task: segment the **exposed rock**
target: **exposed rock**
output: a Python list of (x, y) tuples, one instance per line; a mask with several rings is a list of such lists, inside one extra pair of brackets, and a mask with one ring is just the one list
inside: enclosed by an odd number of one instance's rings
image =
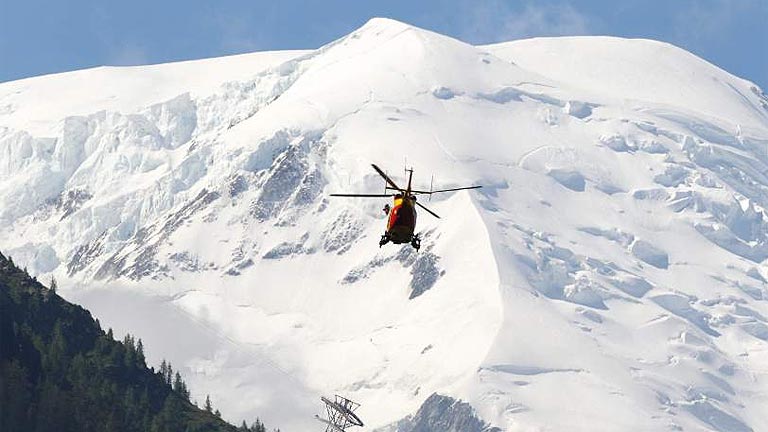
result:
[(437, 281), (445, 272), (438, 267), (438, 262), (440, 258), (436, 255), (430, 252), (419, 253), (411, 269), (412, 279), (410, 284), (411, 292), (408, 299), (413, 299), (421, 295), (434, 286)]
[[(196, 197), (186, 203), (177, 211), (166, 216), (163, 225), (159, 228), (155, 226), (146, 227), (138, 230), (130, 242), (126, 244), (116, 252), (100, 267), (95, 276), (96, 279), (115, 278), (122, 276), (137, 280), (150, 276), (156, 279), (167, 273), (168, 268), (157, 261), (156, 256), (159, 246), (164, 242), (184, 223), (195, 214), (220, 197), (219, 192), (202, 189)], [(132, 260), (128, 257), (132, 255), (136, 257)], [(127, 254), (123, 252), (125, 250), (132, 251)]]
[(67, 265), (67, 271), (69, 276), (72, 276), (86, 267), (95, 260), (103, 252), (105, 239), (108, 231), (104, 231), (100, 235), (90, 242), (79, 246), (75, 249), (71, 259)]
[(406, 418), (389, 427), (380, 429), (376, 432), (390, 431), (405, 432), (502, 432), (499, 428), (490, 426), (477, 416), (474, 410), (468, 403), (445, 396), (433, 392), (422, 405), (415, 415)]

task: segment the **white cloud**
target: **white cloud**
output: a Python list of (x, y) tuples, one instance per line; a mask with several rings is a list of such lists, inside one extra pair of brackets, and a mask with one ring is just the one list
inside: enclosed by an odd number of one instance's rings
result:
[(541, 2), (528, 2), (521, 8), (512, 8), (509, 3), (501, 0), (492, 0), (485, 2), (472, 2), (466, 5), (468, 11), (461, 36), (465, 40), (474, 43), (486, 43), (541, 36), (585, 35), (590, 33), (590, 18), (580, 12), (569, 3), (545, 4)]

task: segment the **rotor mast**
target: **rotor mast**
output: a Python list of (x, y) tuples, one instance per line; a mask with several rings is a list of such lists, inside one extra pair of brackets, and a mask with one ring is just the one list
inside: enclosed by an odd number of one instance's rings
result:
[(411, 169), (406, 169), (406, 171), (409, 174), (407, 186), (405, 193), (405, 196), (411, 196), (412, 184), (413, 168), (409, 168)]

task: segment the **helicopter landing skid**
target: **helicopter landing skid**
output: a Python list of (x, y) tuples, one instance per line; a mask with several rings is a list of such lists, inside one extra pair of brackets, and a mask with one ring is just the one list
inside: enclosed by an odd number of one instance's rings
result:
[[(421, 239), (418, 234), (414, 234), (411, 238), (410, 243), (411, 246), (418, 251), (421, 245)], [(391, 241), (393, 239), (386, 233), (381, 236), (379, 243), (380, 248)], [(400, 242), (394, 242), (397, 243), (402, 243)]]
[(418, 253), (418, 251), (420, 248), (421, 244), (421, 240), (419, 235), (418, 234), (414, 234), (411, 240), (411, 245)]

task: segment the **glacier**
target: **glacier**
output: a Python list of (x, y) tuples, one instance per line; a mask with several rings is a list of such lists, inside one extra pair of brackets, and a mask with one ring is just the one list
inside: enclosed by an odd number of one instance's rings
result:
[[(599, 37), (540, 38), (477, 46), (392, 20), (377, 18), (343, 38), (314, 50), (267, 52), (160, 65), (91, 69), (0, 83), (0, 248), (41, 280), (56, 278), (62, 295), (89, 308), (107, 326), (142, 337), (155, 365), (167, 358), (184, 374), (198, 402), (208, 395), (232, 423), (257, 417), (284, 430), (318, 428), (311, 416), (320, 411), (319, 395), (339, 393), (359, 402), (367, 430), (430, 430), (435, 427), (520, 431), (665, 430), (768, 431), (768, 266), (768, 97), (758, 87), (672, 45), (654, 41)], [(420, 214), (423, 250), (376, 246), (384, 224), (380, 201), (330, 199), (331, 191), (374, 192), (384, 188), (368, 164), (377, 163), (397, 179), (405, 164), (423, 188), (434, 173), (436, 185), (484, 184), (484, 189), (437, 196), (429, 204), (443, 219)]]

